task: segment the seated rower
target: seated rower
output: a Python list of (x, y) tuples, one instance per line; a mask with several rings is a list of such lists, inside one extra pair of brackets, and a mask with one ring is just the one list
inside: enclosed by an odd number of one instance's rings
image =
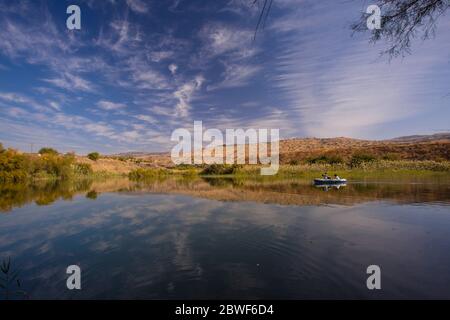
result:
[(336, 173), (334, 176), (335, 181), (336, 180), (341, 180), (341, 179)]

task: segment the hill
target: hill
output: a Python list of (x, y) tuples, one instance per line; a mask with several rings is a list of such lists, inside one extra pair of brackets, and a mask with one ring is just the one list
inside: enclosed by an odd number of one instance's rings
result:
[(415, 136), (403, 137), (387, 140), (362, 140), (347, 138), (334, 138), (322, 139), (314, 138), (285, 140), (280, 142), (280, 156), (282, 163), (286, 163), (296, 160), (303, 160), (324, 155), (329, 156), (336, 156), (347, 159), (354, 154), (369, 154), (379, 158), (391, 160), (433, 160), (437, 161), (446, 160), (450, 160), (450, 134), (437, 134), (426, 136)]
[[(287, 164), (308, 161), (315, 158), (326, 157), (336, 157), (346, 161), (355, 154), (367, 154), (379, 159), (394, 160), (428, 160), (441, 161), (445, 160), (450, 161), (450, 133), (441, 133), (432, 135), (417, 135), (397, 138), (386, 140), (365, 140), (342, 137), (332, 138), (295, 138), (280, 141), (280, 160), (281, 164)], [(139, 161), (143, 166), (162, 167), (168, 167), (173, 166), (169, 152), (165, 153), (128, 152), (110, 157), (117, 158), (132, 158)]]

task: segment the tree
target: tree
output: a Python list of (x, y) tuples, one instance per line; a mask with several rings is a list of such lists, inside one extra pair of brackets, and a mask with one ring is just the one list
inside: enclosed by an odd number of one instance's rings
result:
[(46, 147), (42, 148), (41, 148), (38, 153), (42, 155), (48, 154), (49, 155), (58, 155), (58, 151), (52, 148)]
[(87, 155), (88, 159), (93, 160), (91, 161), (96, 161), (100, 158), (100, 154), (97, 152), (94, 152), (90, 153)]
[(411, 53), (411, 44), (413, 39), (418, 38), (424, 40), (434, 36), (436, 28), (436, 22), (447, 10), (450, 6), (450, 1), (446, 0), (378, 0), (375, 4), (381, 9), (382, 21), (381, 29), (368, 30), (367, 25), (367, 19), (370, 14), (363, 13), (359, 21), (352, 25), (353, 32), (365, 32), (369, 31), (372, 33), (370, 41), (373, 43), (383, 40), (388, 43), (388, 48), (381, 53), (386, 54), (391, 58)]
[[(352, 24), (351, 27), (354, 32), (372, 32), (370, 42), (375, 43), (381, 40), (387, 42), (388, 48), (381, 53), (386, 54), (391, 58), (411, 53), (411, 48), (412, 40), (416, 38), (424, 40), (434, 36), (436, 28), (436, 21), (441, 18), (450, 6), (450, 0), (374, 0), (375, 4), (381, 9), (382, 17), (382, 24), (381, 29), (368, 30), (367, 25), (367, 18), (372, 14), (363, 13), (358, 21)], [(274, 0), (252, 0), (254, 4), (259, 4), (262, 8), (256, 27), (255, 36), (262, 24), (263, 28)]]
[(0, 153), (4, 152), (5, 150), (1, 142), (0, 144)]

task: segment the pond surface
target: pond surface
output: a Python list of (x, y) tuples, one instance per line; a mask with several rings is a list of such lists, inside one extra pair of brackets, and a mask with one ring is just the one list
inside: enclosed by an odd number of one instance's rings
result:
[[(171, 179), (136, 183), (123, 179), (45, 184), (30, 186), (0, 186), (0, 260), (11, 256), (12, 268), (19, 271), (21, 287), (30, 299), (297, 299), (450, 298), (450, 182), (437, 180), (391, 182), (383, 181), (352, 182), (339, 188), (316, 188), (306, 181), (293, 179), (283, 180)], [(73, 264), (81, 266), (82, 291), (71, 291), (66, 288), (66, 267)], [(381, 269), (381, 290), (368, 291), (366, 270), (369, 265), (378, 265)], [(22, 298), (11, 290), (9, 298)], [(0, 288), (0, 299), (5, 297)]]

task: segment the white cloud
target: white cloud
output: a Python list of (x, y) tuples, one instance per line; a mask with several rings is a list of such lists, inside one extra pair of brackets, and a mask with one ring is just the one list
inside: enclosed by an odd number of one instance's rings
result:
[(138, 119), (142, 121), (143, 121), (154, 124), (155, 123), (158, 121), (153, 117), (149, 115), (136, 115), (138, 116), (134, 116)]
[(60, 106), (57, 102), (53, 101), (49, 102), (50, 107), (51, 107), (57, 111), (61, 111), (61, 107)]
[(153, 51), (148, 54), (149, 58), (154, 62), (159, 62), (166, 59), (171, 58), (174, 54), (174, 52), (172, 51)]
[(242, 63), (232, 63), (225, 65), (225, 70), (222, 76), (223, 80), (219, 83), (212, 85), (208, 86), (208, 91), (225, 88), (241, 87), (247, 85), (252, 78), (256, 73), (262, 69), (260, 66), (253, 65), (249, 65)]
[(141, 135), (138, 131), (134, 130), (132, 131), (127, 131), (120, 134), (125, 138), (125, 139), (133, 141), (139, 139)]
[(143, 13), (147, 13), (149, 10), (148, 6), (144, 1), (140, 0), (126, 0), (127, 4), (130, 8), (132, 11), (143, 14)]
[(20, 117), (24, 116), (28, 114), (28, 112), (21, 108), (13, 107), (11, 107), (6, 110), (8, 115), (12, 117)]
[(172, 63), (173, 64), (170, 64), (168, 68), (172, 74), (172, 75), (176, 75), (175, 74), (178, 69), (178, 66), (177, 65)]
[(233, 52), (237, 52), (242, 54), (242, 52), (249, 52), (248, 49), (252, 43), (253, 32), (252, 31), (215, 23), (204, 25), (200, 33), (200, 35), (204, 42), (206, 51), (210, 56), (214, 56)]
[(200, 89), (204, 81), (203, 76), (197, 76), (194, 80), (184, 84), (174, 93), (175, 98), (177, 98), (178, 102), (175, 109), (175, 113), (177, 116), (184, 117), (188, 116), (191, 108), (190, 102), (195, 92)]
[(104, 110), (110, 111), (114, 110), (118, 110), (126, 108), (126, 105), (121, 103), (117, 103), (105, 100), (102, 100), (97, 103), (97, 106)]
[(71, 91), (78, 90), (88, 92), (94, 92), (94, 85), (89, 81), (84, 79), (79, 76), (65, 72), (59, 77), (48, 79), (43, 79), (43, 81), (47, 82), (57, 87)]
[(154, 106), (147, 109), (154, 114), (162, 116), (171, 116), (173, 115), (173, 111), (171, 109), (158, 106)]
[(36, 110), (42, 112), (46, 112), (51, 111), (49, 108), (39, 103), (38, 103), (33, 99), (21, 94), (11, 93), (0, 92), (0, 99), (4, 101), (10, 102), (15, 104), (19, 104), (23, 106), (31, 107)]

